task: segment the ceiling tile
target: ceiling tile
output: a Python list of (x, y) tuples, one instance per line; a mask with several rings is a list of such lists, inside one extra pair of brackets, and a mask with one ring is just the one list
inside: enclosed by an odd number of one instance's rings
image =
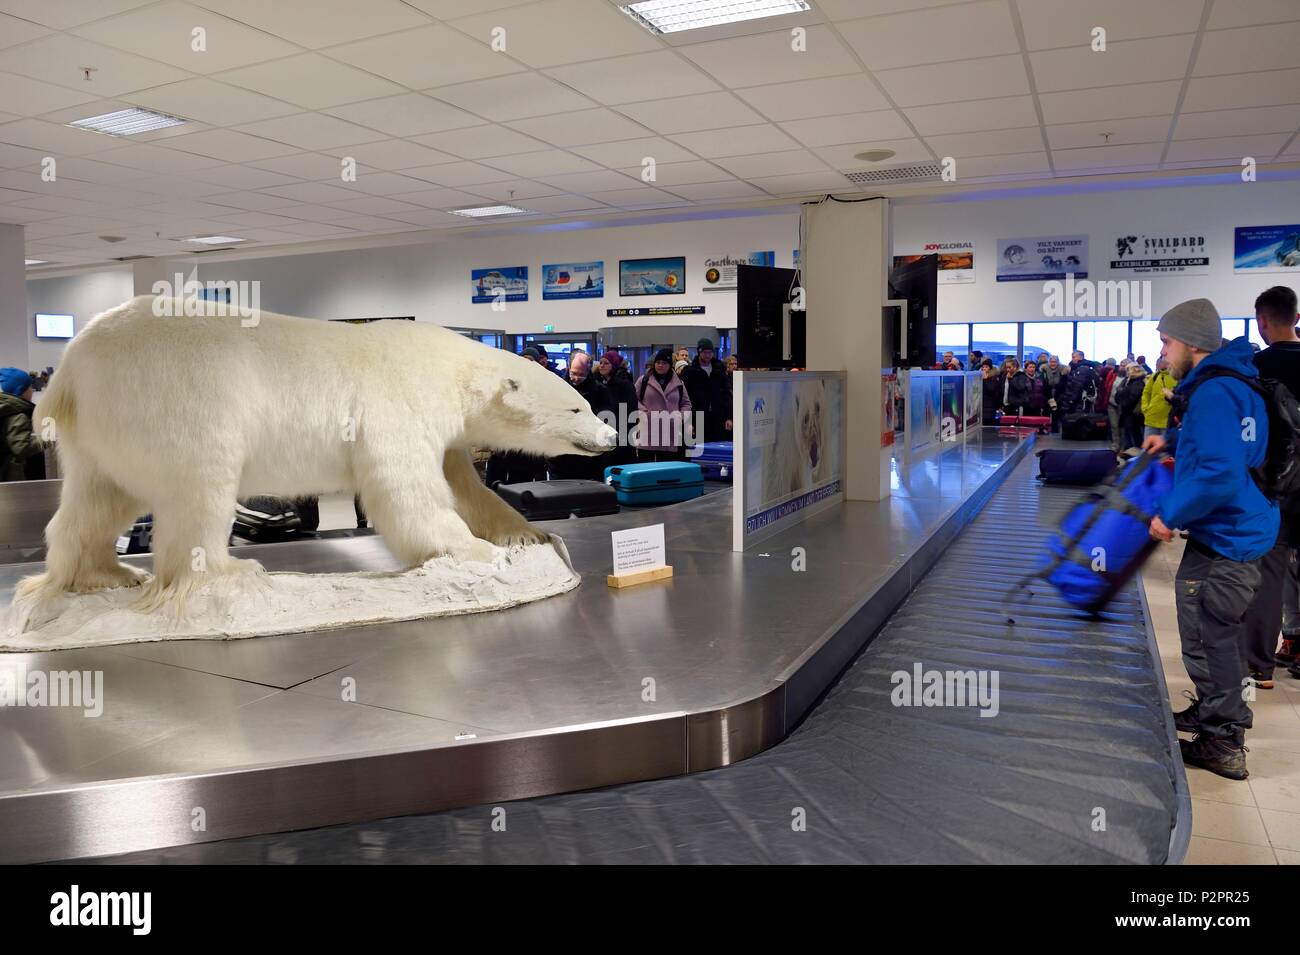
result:
[(12, 145), (0, 141), (0, 168), (9, 169), (21, 166), (28, 166), (37, 167), (44, 157), (46, 153), (40, 150)]
[[(445, 188), (437, 189), (424, 189), (416, 192), (400, 194), (394, 197), (406, 203), (430, 209), (438, 209), (457, 208), (481, 204), (481, 195), (488, 195), (491, 190), (508, 183), (498, 184), (476, 184), (472, 186), (473, 192)], [(394, 214), (405, 221), (407, 213)], [(553, 190), (542, 193), (548, 195), (553, 194)]]
[(582, 157), (559, 150), (549, 150), (513, 156), (495, 157), (484, 162), (506, 171), (517, 177), (530, 178), (599, 170), (598, 165)]
[(219, 192), (207, 197), (212, 203), (252, 211), (258, 211), (286, 206), (290, 202), (282, 197), (253, 192), (242, 191), (238, 192)]
[(1119, 169), (1149, 165), (1159, 163), (1164, 147), (1162, 143), (1119, 145), (1087, 148), (1054, 150), (1052, 156), (1053, 165), (1057, 172), (1087, 169), (1108, 168)]
[(574, 148), (574, 152), (607, 167), (618, 167), (640, 165), (647, 158), (652, 158), (657, 163), (667, 163), (692, 160), (696, 158), (691, 152), (674, 143), (658, 137), (643, 138)]
[(772, 195), (783, 196), (837, 192), (854, 190), (859, 188), (844, 176), (836, 172), (822, 172), (757, 178), (752, 180), (752, 184)]
[(928, 144), (939, 157), (965, 158), (1030, 152), (1042, 148), (1043, 140), (1040, 127), (1036, 125), (1031, 127), (940, 135), (925, 138)]
[(1291, 133), (1300, 128), (1300, 104), (1291, 105), (1198, 112), (1181, 114), (1173, 136), (1176, 140), (1278, 133)]
[(594, 105), (588, 99), (541, 75), (525, 73), (436, 88), (428, 92), (440, 99), (493, 120), (502, 121), (554, 114), (583, 109)]
[(619, 107), (621, 112), (654, 131), (665, 134), (703, 130), (723, 126), (737, 126), (765, 122), (764, 118), (731, 93), (726, 91), (626, 104)]
[(815, 0), (816, 6), (824, 15), (833, 20), (853, 19), (868, 16), (876, 16), (927, 7), (950, 5), (954, 0)]
[(1029, 54), (1037, 88), (1041, 92), (1093, 88), (1182, 78), (1186, 73), (1193, 41), (1192, 35), (1175, 36), (1108, 43), (1106, 53), (1095, 53), (1086, 43), (1069, 48)]
[(751, 126), (716, 129), (675, 135), (672, 139), (701, 157), (710, 158), (762, 153), (793, 149), (798, 146), (797, 142), (772, 124), (760, 124)]
[(1010, 128), (1033, 125), (1039, 123), (1032, 96), (1016, 96), (964, 102), (912, 107), (904, 111), (921, 136)]
[(418, 211), (419, 207), (391, 198), (383, 196), (368, 196), (328, 203), (331, 207), (355, 214), (376, 215), (382, 215), (389, 212), (409, 212)]
[(823, 173), (827, 171), (827, 164), (814, 154), (804, 149), (794, 150), (757, 155), (737, 156), (719, 159), (717, 165), (739, 177), (751, 181), (759, 177), (798, 174)]
[(296, 146), (305, 150), (316, 150), (376, 141), (384, 139), (383, 134), (327, 115), (316, 113), (303, 113), (290, 116), (250, 123), (237, 127), (240, 131)]
[(1300, 68), (1292, 69), (1212, 77), (1195, 77), (1190, 80), (1182, 108), (1184, 112), (1300, 103)]
[(838, 23), (839, 33), (861, 57), (867, 68), (874, 71), (937, 62), (966, 59), (976, 50), (982, 55), (1018, 54), (1020, 48), (1007, 3), (1003, 0), (983, 0), (979, 2), (931, 10), (922, 10)]
[(305, 53), (271, 63), (265, 63), (223, 73), (219, 78), (223, 82), (264, 94), (310, 109), (319, 109), (402, 93), (400, 86), (315, 53)]
[(409, 93), (401, 95), (330, 108), (324, 111), (331, 115), (375, 129), (396, 137), (409, 137), (483, 124), (483, 120), (455, 107), (419, 93)]
[(1105, 120), (1047, 126), (1049, 144), (1053, 150), (1142, 143), (1162, 143), (1167, 139), (1172, 119), (1172, 115), (1112, 120)]
[(299, 107), (246, 90), (234, 87), (206, 78), (195, 78), (132, 93), (123, 97), (126, 101), (172, 115), (218, 126), (226, 126), (300, 112)]
[[(877, 169), (913, 163), (934, 161), (932, 155), (918, 139), (906, 139), (848, 144), (817, 148), (812, 151), (837, 170)], [(873, 163), (856, 159), (855, 155), (863, 151), (882, 148), (895, 150), (896, 155), (883, 163)]]
[(571, 212), (593, 210), (605, 210), (609, 208), (589, 198), (582, 196), (566, 196), (559, 196), (545, 197), (529, 200), (527, 204), (528, 209), (546, 213), (557, 214)]
[(411, 5), (438, 19), (447, 20), (522, 5), (534, 0), (405, 0)]
[(601, 103), (617, 104), (714, 91), (719, 85), (692, 67), (674, 52), (665, 50), (656, 52), (600, 60), (546, 70), (548, 75)]
[(1012, 178), (1035, 174), (1048, 174), (1052, 169), (1045, 152), (1040, 151), (1030, 153), (972, 158), (961, 160), (956, 171), (958, 182), (1003, 177)]
[(1028, 50), (1081, 46), (1091, 48), (1093, 28), (1105, 27), (1107, 43), (1132, 39), (1197, 32), (1204, 4), (1203, 0), (1146, 0), (1138, 4), (1129, 0), (1091, 0), (1085, 5), (1069, 0), (1035, 0), (1018, 5)]
[(514, 176), (494, 167), (473, 162), (453, 162), (405, 170), (405, 174), (442, 186), (459, 187), (488, 182), (501, 182)]
[[(86, 39), (178, 67), (194, 73), (207, 74), (291, 55), (299, 50), (294, 45), (191, 4), (172, 0), (128, 12), (76, 28), (73, 32)], [(195, 51), (192, 31), (198, 29), (206, 31), (204, 47)]]
[(417, 90), (517, 72), (523, 68), (505, 56), (492, 51), (489, 46), (468, 38), (445, 25), (439, 24), (372, 38), (328, 49), (329, 56)]
[(1215, 30), (1224, 28), (1267, 23), (1276, 23), (1300, 19), (1300, 7), (1292, 0), (1235, 0), (1231, 3), (1219, 2), (1212, 8), (1208, 29)]
[(684, 204), (684, 200), (670, 193), (644, 185), (638, 188), (591, 194), (590, 198), (608, 205), (623, 209), (656, 208)]
[(397, 170), (454, 161), (459, 157), (404, 140), (386, 140), (380, 142), (328, 149), (329, 154), (339, 158), (350, 157), (360, 165), (385, 170)]
[[(1193, 75), (1202, 76), (1290, 68), (1296, 65), (1296, 48), (1300, 45), (1300, 19), (1289, 23), (1205, 32), (1203, 36)], [(0, 57), (0, 69), (4, 58)]]
[(763, 197), (763, 191), (748, 183), (737, 180), (678, 185), (670, 188), (672, 193), (688, 200), (705, 202), (756, 197)]
[[(471, 187), (476, 194), (503, 202), (521, 201), (537, 197), (553, 195), (565, 191), (551, 185), (530, 180), (515, 179), (496, 183), (476, 184)], [(438, 207), (445, 207), (446, 203), (440, 203)], [(410, 201), (403, 195), (404, 201)]]
[(1046, 123), (1051, 124), (1149, 116), (1167, 116), (1173, 113), (1182, 84), (1180, 80), (1039, 94), (1039, 101)]
[(312, 182), (272, 187), (261, 191), (266, 195), (277, 196), (296, 203), (329, 203), (346, 201), (354, 198), (353, 194), (339, 186), (324, 183)]
[[(322, 205), (296, 202), (282, 197), (275, 197), (278, 204), (274, 211), (276, 215), (302, 220), (318, 222), (331, 222), (351, 217), (354, 213)], [(214, 201), (222, 197), (212, 197)]]
[(958, 62), (905, 68), (879, 72), (876, 77), (899, 106), (906, 107), (1024, 95), (1030, 92), (1028, 78), (1020, 55), (981, 58)]
[(194, 0), (201, 6), (310, 49), (334, 45), (378, 35), (428, 25), (428, 19), (399, 0), (367, 0), (363, 4), (352, 0), (277, 0), (269, 3), (264, 0)]
[(237, 163), (292, 154), (298, 151), (295, 147), (227, 129), (211, 129), (171, 138), (166, 143), (166, 147), (198, 155), (219, 157), (222, 161)]
[(476, 159), (517, 153), (538, 151), (548, 148), (546, 143), (506, 127), (495, 125), (485, 125), (465, 129), (442, 132), (416, 138), (416, 141), (465, 159)]
[(770, 119), (780, 121), (890, 108), (890, 103), (871, 80), (863, 73), (759, 86), (738, 90), (737, 94)]
[(912, 130), (896, 110), (866, 112), (784, 122), (778, 125), (805, 146), (822, 146), (882, 139), (895, 139), (912, 136)]
[(342, 188), (375, 196), (392, 196), (424, 190), (428, 185), (426, 181), (390, 172), (365, 170), (358, 173), (355, 181), (341, 183)]
[[(398, 221), (390, 218), (367, 215), (363, 216), (352, 216), (330, 224), (344, 226), (355, 231), (360, 231), (372, 233), (381, 233), (403, 231), (411, 231), (411, 224)], [(413, 210), (414, 214), (418, 214), (426, 210)]]
[[(57, 159), (57, 174), (60, 179), (69, 179), (113, 184), (151, 177), (151, 172), (89, 158), (69, 156)], [(34, 162), (40, 162), (38, 157)]]
[(659, 49), (661, 44), (652, 34), (604, 0), (540, 0), (524, 6), (456, 20), (453, 26), (489, 44), (497, 27), (504, 29), (505, 53), (535, 68), (556, 66), (591, 59), (594, 50), (605, 56), (644, 52)]
[(609, 109), (596, 108), (567, 113), (559, 123), (553, 117), (545, 117), (513, 121), (507, 124), (511, 128), (536, 137), (556, 146), (567, 147), (632, 138), (645, 135), (646, 130), (635, 122)]
[(68, 155), (88, 155), (122, 143), (121, 139), (98, 133), (28, 118), (0, 125), (0, 141), (13, 145)]
[(49, 34), (49, 30), (30, 21), (0, 14), (0, 47), (7, 47), (30, 41)]
[[(655, 185), (677, 192), (676, 186), (700, 184), (732, 180), (733, 176), (725, 170), (712, 163), (700, 160), (695, 161), (658, 164), (655, 170)], [(626, 175), (639, 178), (643, 172), (639, 165), (618, 170)], [(825, 167), (813, 158), (813, 168), (821, 169)], [(722, 160), (729, 163), (733, 160)], [(770, 155), (786, 155), (782, 153)]]
[(1218, 159), (1229, 160), (1237, 162), (1246, 157), (1252, 157), (1262, 162), (1271, 160), (1291, 137), (1290, 132), (1281, 134), (1233, 137), (1224, 137), (1177, 141), (1170, 144), (1166, 158), (1171, 162)]
[[(783, 31), (705, 42), (681, 48), (681, 52), (729, 88), (753, 86), (778, 82), (791, 82), (819, 77), (861, 72), (861, 66), (826, 26), (809, 26), (806, 35), (806, 49), (799, 51), (793, 50), (789, 31)], [(657, 98), (652, 95), (639, 98)]]
[[(173, 67), (68, 35), (54, 35), (17, 47), (0, 50), (0, 70), (17, 73), (94, 94), (97, 98), (111, 98), (136, 90), (185, 79), (188, 74)], [(90, 81), (85, 81), (79, 68), (84, 65), (96, 68)]]
[(596, 192), (629, 189), (641, 184), (640, 175), (632, 177), (610, 170), (550, 176), (546, 177), (545, 183), (552, 188), (552, 193), (563, 192), (578, 194), (591, 194)]
[(453, 215), (449, 213), (432, 209), (426, 209), (410, 214), (395, 214), (391, 216), (392, 219), (426, 228), (448, 228), (464, 226), (468, 223), (465, 218)]
[(340, 178), (343, 170), (342, 162), (340, 157), (310, 153), (303, 153), (286, 157), (255, 161), (249, 164), (258, 168), (306, 180), (323, 180)]
[(97, 96), (43, 82), (32, 78), (10, 73), (0, 73), (0, 100), (10, 112), (23, 116), (33, 116), (97, 100)]
[(56, 3), (46, 0), (0, 0), (0, 11), (28, 21), (32, 21), (57, 30), (68, 29), (87, 22), (145, 5), (153, 0), (60, 0)]
[(290, 225), (277, 227), (275, 231), (303, 237), (325, 237), (349, 234), (355, 234), (355, 230), (343, 225), (332, 223), (308, 222), (289, 220)]
[(214, 183), (231, 190), (251, 190), (295, 183), (295, 178), (249, 166), (232, 164), (192, 173), (195, 178), (204, 182)]

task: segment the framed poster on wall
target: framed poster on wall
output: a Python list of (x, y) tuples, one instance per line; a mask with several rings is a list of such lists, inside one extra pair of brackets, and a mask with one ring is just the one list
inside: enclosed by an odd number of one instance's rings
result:
[(1238, 227), (1234, 231), (1234, 273), (1265, 272), (1294, 272), (1300, 269), (1300, 224)]
[(640, 259), (619, 260), (619, 284), (621, 296), (686, 294), (686, 273), (684, 256)]
[(704, 262), (703, 291), (717, 291), (724, 290), (735, 291), (737, 287), (737, 266), (742, 265), (766, 267), (775, 267), (775, 251), (756, 252), (706, 256)]
[(1067, 236), (1021, 237), (997, 240), (997, 259), (996, 278), (997, 282), (1063, 280), (1070, 273), (1078, 280), (1088, 277), (1088, 235)]
[(604, 298), (604, 261), (595, 262), (542, 264), (543, 300), (561, 300), (591, 298)]
[(472, 303), (489, 303), (499, 300), (507, 302), (520, 302), (528, 300), (528, 266), (509, 267), (472, 270)]

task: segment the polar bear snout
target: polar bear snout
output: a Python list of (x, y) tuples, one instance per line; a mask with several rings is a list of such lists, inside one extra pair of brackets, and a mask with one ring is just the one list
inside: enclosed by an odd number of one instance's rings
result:
[(592, 455), (598, 455), (618, 447), (618, 432), (612, 427), (602, 422), (594, 435), (589, 436), (585, 435), (574, 439), (575, 446), (584, 453)]

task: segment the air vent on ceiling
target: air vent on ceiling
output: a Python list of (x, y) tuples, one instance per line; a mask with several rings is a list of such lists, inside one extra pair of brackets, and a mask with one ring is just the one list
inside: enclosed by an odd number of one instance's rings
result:
[(856, 183), (909, 182), (936, 181), (941, 178), (942, 169), (938, 163), (924, 163), (907, 166), (901, 166), (879, 169), (845, 171), (846, 177)]

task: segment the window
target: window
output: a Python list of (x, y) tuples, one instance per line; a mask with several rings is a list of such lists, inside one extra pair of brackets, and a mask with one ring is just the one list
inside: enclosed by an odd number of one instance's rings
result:
[(1246, 323), (1248, 335), (1251, 342), (1259, 345), (1261, 349), (1267, 347), (1267, 344), (1259, 333), (1258, 324), (1254, 319), (1247, 319)]
[(1231, 341), (1246, 334), (1245, 325), (1245, 319), (1234, 318), (1232, 319), (1221, 319), (1222, 331), (1223, 337), (1229, 341)]
[(983, 323), (972, 325), (972, 349), (981, 351), (998, 365), (1007, 357), (1016, 357), (1018, 353), (1019, 328), (1017, 323)]
[(1073, 346), (1074, 331), (1072, 322), (1025, 322), (1023, 326), (1023, 338), (1022, 363), (1032, 360), (1037, 361), (1039, 354), (1045, 352), (1050, 356), (1057, 355), (1062, 364), (1068, 363)]
[(965, 368), (968, 363), (968, 359), (970, 348), (970, 326), (966, 323), (955, 324), (936, 324), (936, 346), (937, 358), (941, 358), (944, 352), (951, 350)]
[(1136, 356), (1145, 356), (1147, 365), (1154, 369), (1163, 347), (1157, 330), (1158, 322), (1154, 320), (1134, 320), (1132, 324), (1132, 350)]
[(1083, 351), (1085, 358), (1097, 362), (1101, 362), (1108, 358), (1123, 359), (1129, 351), (1129, 321), (1079, 321), (1077, 325), (1077, 349)]

